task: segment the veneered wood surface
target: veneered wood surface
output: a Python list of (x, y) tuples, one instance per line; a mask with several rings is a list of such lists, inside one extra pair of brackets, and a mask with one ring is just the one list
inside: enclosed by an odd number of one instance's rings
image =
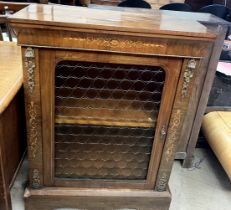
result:
[[(27, 130), (28, 154), (29, 164), (30, 162), (29, 173), (30, 185), (34, 185), (32, 177), (34, 172), (38, 170), (41, 174), (39, 174), (39, 181), (35, 183), (43, 185), (42, 160), (42, 138), (41, 123), (42, 119), (41, 115), (40, 98), (40, 87), (39, 78), (38, 50), (36, 49), (34, 52), (35, 59), (34, 57), (31, 61), (34, 65), (34, 69), (32, 70), (28, 68), (28, 62), (25, 56), (25, 48), (22, 48), (22, 57), (24, 76), (24, 83), (25, 105), (26, 113), (25, 111), (27, 121), (26, 122)], [(34, 94), (31, 94), (31, 87), (29, 82), (31, 75), (29, 75), (28, 71), (33, 72), (32, 76), (34, 83), (34, 88), (33, 90)]]
[(155, 189), (158, 191), (162, 191), (166, 189), (166, 185), (169, 179), (171, 171), (173, 165), (174, 157), (182, 130), (184, 124), (185, 118), (187, 115), (190, 100), (192, 96), (192, 90), (195, 83), (195, 79), (199, 73), (201, 66), (202, 61), (197, 59), (196, 63), (196, 67), (193, 72), (190, 78), (190, 82), (188, 83), (188, 87), (186, 96), (182, 98), (182, 87), (185, 80), (185, 75), (187, 75), (187, 67), (189, 60), (185, 59), (183, 64), (179, 81), (178, 86), (177, 92), (175, 96), (174, 107), (173, 105), (171, 117), (168, 129), (166, 140), (164, 147), (160, 165), (158, 172)]
[[(76, 31), (65, 31), (57, 28), (56, 30), (50, 30), (34, 29), (26, 28), (26, 24), (14, 24), (14, 25), (18, 31), (18, 43), (22, 46), (35, 46), (39, 48), (66, 49), (93, 51), (113, 53), (118, 53), (132, 55), (148, 55), (146, 56), (156, 55), (168, 57), (192, 57), (201, 58), (206, 55), (208, 46), (212, 43), (208, 41), (198, 40), (192, 40), (189, 38), (185, 40), (176, 38), (172, 39), (157, 35), (155, 38), (143, 37), (129, 36), (129, 34), (124, 35), (120, 35), (115, 31), (109, 36), (107, 33), (107, 31), (95, 33), (84, 31), (79, 31), (82, 29), (75, 28)], [(68, 54), (71, 56), (71, 53)]]
[(150, 190), (142, 191), (120, 190), (98, 189), (84, 189), (62, 188), (53, 188), (45, 188), (41, 190), (26, 189), (24, 197), (25, 197), (25, 203), (26, 209), (35, 210), (52, 210), (62, 208), (66, 208), (94, 210), (97, 209), (104, 210), (127, 209), (131, 209), (154, 210), (168, 210), (170, 203), (171, 199), (171, 195), (168, 190), (163, 192), (157, 192)]
[(12, 185), (25, 150), (26, 145), (25, 144), (26, 140), (25, 135), (25, 128), (24, 123), (25, 125), (22, 88), (14, 98), (5, 110), (0, 116), (0, 176), (0, 209), (6, 210), (10, 210), (11, 208), (10, 188)]
[(20, 88), (22, 84), (23, 78), (22, 66), (21, 55), (21, 48), (14, 43), (8, 42), (0, 42), (0, 95), (0, 114), (2, 113), (9, 104), (16, 94)]
[(207, 72), (203, 85), (197, 109), (194, 121), (188, 142), (187, 148), (186, 153), (187, 151), (187, 156), (185, 160), (184, 159), (183, 167), (192, 167), (192, 163), (194, 152), (196, 145), (201, 125), (204, 113), (205, 113), (208, 101), (209, 95), (213, 82), (215, 75), (217, 65), (225, 38), (227, 30), (227, 26), (220, 26), (217, 28), (219, 36), (217, 38), (212, 51), (207, 68)]
[(194, 19), (185, 19), (167, 15), (165, 12), (161, 12), (157, 10), (153, 10), (153, 13), (137, 13), (126, 11), (98, 10), (89, 8), (51, 5), (31, 5), (14, 14), (10, 19), (10, 22), (17, 23), (27, 23), (27, 27), (41, 27), (41, 25), (48, 27), (46, 28), (62, 27), (63, 30), (75, 30), (76, 28), (83, 29), (90, 29), (122, 32), (132, 32), (140, 36), (144, 36), (144, 34), (174, 35), (178, 36), (197, 37), (209, 39), (214, 39), (216, 35), (207, 30), (208, 29)]
[[(168, 125), (169, 117), (170, 111), (171, 113), (172, 102), (174, 98), (174, 94), (169, 94), (175, 92), (178, 79), (182, 63), (182, 58), (171, 58), (149, 57), (142, 56), (138, 57), (132, 55), (128, 56), (115, 54), (111, 55), (106, 53), (85, 52), (65, 51), (58, 50), (54, 52), (49, 50), (40, 50), (40, 81), (36, 81), (36, 83), (41, 83), (42, 90), (41, 90), (43, 121), (43, 143), (44, 165), (44, 184), (47, 186), (58, 186), (93, 187), (98, 187), (102, 186), (112, 188), (140, 188), (153, 189), (156, 175), (164, 142), (160, 137), (161, 128)], [(137, 182), (127, 180), (121, 181), (99, 180), (60, 180), (54, 177), (54, 146), (53, 142), (54, 136), (54, 84), (54, 71), (56, 63), (61, 60), (70, 60), (94, 62), (104, 63), (121, 64), (143, 65), (156, 66), (163, 66), (165, 70), (166, 74), (165, 84), (161, 101), (161, 106), (157, 122), (157, 126), (155, 134), (153, 148), (150, 162), (148, 175), (146, 180), (136, 181)], [(171, 88), (171, 92), (167, 91)], [(46, 69), (52, 69), (49, 71)]]
[(167, 17), (171, 17), (171, 16), (175, 18), (180, 19), (191, 21), (197, 21), (202, 23), (217, 24), (226, 25), (230, 25), (231, 23), (224, 20), (218, 17), (208, 13), (201, 13), (177, 11), (163, 10), (147, 9), (137, 8), (119, 7), (113, 6), (109, 6), (103, 5), (105, 6), (94, 4), (89, 4), (88, 7), (90, 8), (102, 10), (103, 10), (124, 11), (138, 13), (142, 13), (151, 15), (155, 12), (157, 12), (162, 15)]
[(180, 154), (181, 152), (185, 152), (184, 153), (183, 157), (177, 156), (179, 157), (175, 157), (175, 159), (185, 159), (187, 155), (186, 154), (187, 147), (191, 132), (190, 131), (193, 125), (194, 121), (194, 117), (198, 106), (199, 100), (203, 86), (204, 80), (207, 73), (207, 68), (211, 54), (212, 44), (208, 49), (208, 51), (203, 59), (203, 62), (200, 68), (200, 72), (195, 79), (195, 82), (193, 86), (191, 96), (192, 94), (188, 107), (189, 112), (186, 113), (186, 116), (183, 124), (181, 133), (178, 140), (177, 153)]
[[(105, 114), (103, 115), (108, 116), (111, 118), (113, 117), (116, 119), (112, 120), (106, 120), (98, 119), (94, 120), (80, 119), (76, 119), (75, 117), (75, 113), (73, 113), (71, 117), (56, 116), (55, 123), (73, 124), (77, 124), (102, 125), (106, 125), (110, 126), (111, 125), (118, 126), (122, 126), (141, 127), (152, 127), (156, 122), (156, 117), (149, 117), (149, 115), (144, 112), (140, 111), (139, 113), (131, 112), (131, 111), (127, 113), (122, 115), (122, 113), (120, 116), (120, 113), (116, 115), (113, 111), (109, 111), (105, 113), (93, 112), (89, 112), (92, 110), (80, 110), (80, 115), (85, 116), (92, 116), (96, 118), (101, 114)], [(132, 118), (134, 119), (128, 122), (124, 120), (121, 120), (121, 118), (125, 118), (126, 120), (126, 116), (128, 118)], [(142, 122), (137, 122), (137, 118), (143, 119)], [(118, 118), (120, 119), (118, 121), (117, 117)], [(113, 102), (116, 103), (116, 102), (117, 101)]]
[(219, 112), (215, 111), (217, 112), (211, 112), (207, 114), (203, 117), (202, 129), (207, 141), (216, 155), (223, 167), (230, 179), (231, 179), (231, 152), (230, 154), (231, 146), (231, 112)]
[(23, 76), (22, 71), (21, 52), (21, 48), (16, 45), (16, 43), (6, 42), (0, 42), (0, 157), (0, 164), (1, 168), (0, 175), (0, 195), (1, 193), (0, 205), (1, 209), (8, 210), (11, 208), (10, 192), (10, 188), (22, 156), (25, 149), (25, 128), (23, 123), (24, 115), (24, 109), (22, 106), (23, 102), (22, 91), (18, 92), (22, 85), (22, 78)]

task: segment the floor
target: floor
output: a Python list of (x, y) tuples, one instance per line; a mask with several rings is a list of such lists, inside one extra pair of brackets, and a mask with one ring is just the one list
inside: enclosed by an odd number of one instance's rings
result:
[[(169, 210), (231, 210), (231, 183), (221, 166), (218, 162), (216, 158), (213, 154), (209, 149), (197, 149), (195, 154), (195, 158), (194, 167), (191, 169), (185, 169), (181, 167), (180, 161), (175, 161), (172, 174), (170, 180), (170, 187), (172, 194), (172, 202)], [(25, 160), (23, 166), (19, 174), (13, 187), (11, 192), (12, 196), (13, 210), (24, 210), (23, 197), (23, 192), (25, 187), (27, 183), (27, 176), (26, 172), (28, 163)]]

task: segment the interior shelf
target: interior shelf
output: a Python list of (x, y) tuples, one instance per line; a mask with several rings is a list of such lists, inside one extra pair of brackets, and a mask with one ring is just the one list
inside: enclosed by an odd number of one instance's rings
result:
[(157, 66), (141, 66), (95, 63), (72, 61), (61, 61), (56, 68), (55, 95), (55, 122), (58, 124), (75, 124), (116, 126), (154, 128), (156, 125), (161, 99), (165, 76), (163, 69)]
[(154, 113), (147, 112), (140, 110), (139, 111), (132, 109), (101, 109), (97, 108), (67, 107), (57, 107), (56, 109), (58, 110), (55, 119), (55, 123), (61, 124), (77, 124), (100, 125), (117, 126), (140, 127), (154, 127), (156, 123), (157, 112), (155, 116)]

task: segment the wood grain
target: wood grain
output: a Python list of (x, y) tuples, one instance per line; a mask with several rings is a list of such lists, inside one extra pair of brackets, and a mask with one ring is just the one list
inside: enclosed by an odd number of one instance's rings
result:
[(230, 149), (231, 151), (231, 112), (221, 112), (215, 111), (217, 112), (211, 112), (205, 115), (203, 119), (202, 126), (203, 134), (205, 135), (206, 139), (219, 160), (230, 179), (231, 179), (231, 164), (230, 160), (231, 156)]
[(11, 210), (11, 202), (10, 189), (15, 178), (26, 147), (25, 124), (24, 110), (23, 103), (23, 93), (21, 89), (12, 100), (5, 110), (0, 116), (0, 167), (1, 165), (0, 172), (0, 192), (1, 196), (0, 203), (0, 207), (5, 210)]
[[(53, 51), (44, 50), (40, 50), (41, 56), (41, 61), (40, 65), (41, 73), (41, 86), (43, 87), (42, 94), (43, 101), (42, 102), (44, 133), (43, 131), (44, 152), (45, 157), (44, 165), (46, 177), (45, 181), (47, 186), (52, 186), (53, 184), (56, 186), (69, 186), (71, 185), (77, 187), (97, 187), (102, 186), (112, 188), (139, 188), (153, 189), (156, 175), (161, 155), (160, 152), (162, 149), (164, 142), (159, 135), (161, 129), (163, 125), (168, 126), (169, 115), (174, 97), (174, 94), (167, 94), (169, 88), (173, 93), (176, 89), (176, 84), (179, 77), (179, 73), (182, 63), (182, 58), (178, 59), (168, 58), (168, 59), (153, 57), (139, 57), (139, 59), (135, 56), (113, 55), (102, 53), (99, 54), (94, 52), (78, 52), (72, 51), (71, 53), (67, 51), (55, 51), (55, 60)], [(100, 63), (125, 64), (141, 65), (141, 64), (157, 66), (162, 65), (166, 73), (165, 86), (164, 85), (163, 96), (161, 102), (164, 105), (160, 107), (156, 130), (156, 134), (152, 152), (151, 162), (149, 166), (149, 171), (147, 179), (146, 181), (141, 180), (136, 183), (133, 181), (129, 182), (125, 180), (123, 181), (114, 181), (106, 180), (102, 181), (98, 180), (69, 180), (56, 179), (53, 173), (54, 167), (54, 148), (53, 144), (54, 138), (54, 85), (55, 65), (61, 60), (72, 60), (94, 62), (96, 61)], [(49, 77), (47, 71), (48, 68), (53, 70), (49, 72)], [(54, 58), (52, 59), (45, 59), (47, 58)]]
[(189, 103), (192, 96), (192, 91), (195, 81), (195, 79), (199, 73), (200, 65), (200, 60), (196, 60), (196, 67), (194, 70), (192, 78), (191, 76), (191, 81), (188, 85), (188, 92), (186, 96), (182, 98), (181, 92), (184, 81), (185, 70), (186, 71), (187, 71), (187, 67), (189, 60), (185, 58), (182, 68), (180, 78), (178, 85), (173, 108), (172, 111), (171, 117), (166, 139), (160, 165), (158, 172), (158, 177), (157, 177), (155, 189), (158, 191), (162, 191), (166, 190), (167, 184), (170, 176), (171, 170), (179, 139), (184, 124), (184, 120), (186, 116), (188, 109)]
[[(41, 137), (42, 133), (41, 128), (41, 121), (42, 121), (41, 117), (40, 96), (39, 68), (38, 57), (38, 50), (30, 48), (22, 48), (22, 59), (23, 63), (24, 81), (25, 105), (26, 109), (27, 127), (27, 132), (28, 152), (28, 156), (31, 167), (29, 167), (30, 186), (35, 187), (33, 188), (38, 188), (42, 185), (43, 181), (43, 175), (42, 170), (43, 172), (42, 162), (39, 160), (42, 159), (42, 141)], [(26, 53), (27, 50), (33, 51), (33, 54), (31, 56), (27, 56)]]
[(188, 139), (190, 138), (190, 134), (189, 129), (190, 131), (192, 127), (194, 122), (194, 117), (196, 113), (199, 101), (199, 100), (203, 87), (204, 80), (207, 73), (207, 68), (211, 54), (210, 53), (212, 49), (212, 44), (208, 49), (207, 55), (204, 57), (203, 62), (201, 62), (200, 72), (195, 79), (195, 82), (191, 94), (192, 96), (189, 103), (188, 108), (190, 111), (191, 112), (187, 112), (186, 117), (185, 117), (181, 133), (179, 139), (177, 150), (178, 153), (182, 153), (183, 151), (184, 155), (183, 158), (175, 158), (178, 159), (182, 159), (184, 160), (187, 156), (186, 152), (188, 143)]
[[(63, 27), (62, 29), (66, 28), (69, 30), (81, 29), (102, 30), (110, 32), (111, 31), (132, 32), (139, 36), (143, 36), (146, 34), (173, 35), (180, 36), (204, 38), (210, 40), (215, 38), (214, 34), (209, 32), (205, 26), (192, 19), (184, 19), (166, 15), (166, 13), (162, 13), (157, 10), (151, 14), (137, 13), (129, 13), (128, 11), (120, 12), (122, 11), (97, 10), (89, 8), (65, 6), (49, 5), (30, 5), (11, 16), (9, 21), (15, 23), (30, 23), (26, 26), (35, 28), (45, 24), (51, 28)], [(68, 16), (63, 14), (68, 13)]]
[[(196, 95), (196, 105), (200, 94), (195, 91), (197, 85), (204, 80), (207, 63), (206, 56), (210, 55), (215, 41), (220, 34), (216, 27), (212, 28), (201, 24), (210, 20), (221, 23), (222, 21), (208, 15), (202, 15), (197, 19), (194, 14), (174, 13), (163, 11), (153, 11), (121, 9), (111, 9), (77, 8), (65, 6), (49, 5), (32, 5), (15, 14), (10, 20), (12, 25), (16, 28), (18, 36), (18, 43), (25, 49), (34, 49), (35, 56), (29, 60), (24, 58), (25, 66), (26, 105), (28, 129), (33, 135), (36, 129), (37, 150), (34, 157), (34, 144), (29, 147), (30, 177), (30, 182), (38, 184), (43, 189), (31, 190), (34, 185), (30, 186), (26, 199), (28, 210), (43, 209), (48, 209), (64, 207), (76, 207), (73, 202), (81, 199), (83, 194), (88, 193), (87, 207), (81, 204), (80, 208), (94, 209), (92, 205), (96, 205), (101, 209), (119, 208), (168, 209), (168, 199), (164, 199), (160, 206), (155, 197), (161, 197), (165, 194), (177, 146), (187, 114), (191, 111), (189, 105)], [(110, 143), (110, 148), (106, 151), (103, 143), (99, 150), (95, 149), (95, 138), (92, 146), (78, 141), (89, 141), (88, 137), (82, 140), (77, 134), (83, 135), (83, 125), (77, 125), (81, 132), (74, 131), (73, 124), (68, 128), (68, 124), (61, 124), (57, 110), (64, 108), (79, 102), (73, 92), (81, 86), (78, 81), (89, 76), (86, 72), (93, 68), (100, 72), (104, 67), (106, 63), (110, 70), (116, 71), (118, 66), (132, 66), (141, 73), (143, 68), (139, 66), (161, 67), (165, 72), (164, 86), (160, 102), (159, 114), (156, 120), (155, 135), (153, 132), (152, 150), (148, 150), (149, 158), (149, 165), (144, 167), (147, 172), (141, 174), (139, 179), (129, 179), (134, 171), (121, 169), (115, 167), (105, 172), (100, 178), (98, 173), (94, 173), (96, 164), (100, 171), (106, 162), (111, 164), (105, 157), (108, 150), (113, 151), (118, 150), (117, 143)], [(106, 200), (97, 199), (99, 195), (91, 192), (99, 188), (103, 188), (113, 193), (109, 194)], [(76, 147), (89, 154), (95, 154), (102, 164), (87, 157), (82, 158)], [(75, 175), (77, 160), (81, 162), (81, 166), (86, 172), (85, 176), (79, 174)], [(187, 126), (188, 135), (191, 131), (192, 121), (195, 117), (195, 106)], [(79, 113), (72, 113), (66, 120), (74, 119), (78, 115), (86, 115), (82, 109)], [(68, 92), (56, 96), (57, 87), (66, 88)], [(64, 137), (58, 139), (57, 134), (67, 134), (71, 136), (68, 142)], [(126, 167), (128, 162), (127, 152), (125, 158), (119, 161)], [(123, 203), (120, 199), (114, 199), (116, 188), (118, 195), (125, 198)], [(133, 195), (145, 195), (136, 202)], [(57, 77), (56, 72), (60, 70), (68, 75), (61, 74)], [(103, 116), (112, 114), (107, 112), (96, 113)], [(111, 207), (107, 201), (116, 202), (115, 206)], [(61, 79), (60, 86), (56, 85), (56, 78)], [(84, 76), (76, 76), (76, 73), (84, 72)], [(101, 89), (94, 86), (89, 86), (95, 90), (100, 91)], [(113, 115), (115, 119), (120, 115), (114, 111)], [(133, 118), (145, 117), (140, 113)], [(59, 152), (69, 156), (56, 156)], [(110, 177), (120, 177), (127, 177), (123, 179), (114, 179)], [(92, 171), (89, 167), (89, 162), (93, 162)], [(68, 68), (73, 69), (73, 65), (75, 70), (70, 74)], [(126, 113), (125, 117), (129, 119), (131, 113)], [(33, 142), (34, 138), (29, 138), (29, 145)], [(133, 155), (129, 166), (132, 166), (134, 159)], [(95, 129), (95, 125), (84, 125)], [(84, 67), (83, 62), (92, 64)], [(64, 129), (59, 133), (57, 132), (60, 127)], [(63, 97), (71, 99), (62, 101)], [(108, 136), (102, 134), (102, 139)], [(74, 151), (72, 158), (69, 154)], [(102, 123), (98, 121), (99, 128)], [(66, 83), (73, 84), (69, 87)], [(59, 107), (55, 103), (61, 103)], [(158, 195), (157, 190), (162, 191)], [(107, 127), (107, 132), (111, 129)], [(67, 145), (63, 145), (63, 140)], [(68, 147), (70, 152), (66, 152)], [(89, 153), (90, 149), (94, 150)], [(138, 80), (146, 80), (142, 78)], [(130, 152), (134, 152), (133, 148)], [(149, 200), (151, 196), (153, 200)]]
[(26, 147), (25, 142), (25, 124), (24, 117), (23, 96), (22, 83), (22, 71), (21, 52), (21, 48), (14, 43), (6, 42), (0, 42), (0, 101), (0, 196), (0, 209), (8, 210), (12, 209), (11, 208), (10, 188), (17, 172), (17, 169), (23, 156)]
[(21, 48), (16, 45), (16, 43), (6, 42), (0, 42), (0, 62), (1, 66), (0, 75), (1, 80), (0, 81), (0, 114), (2, 113), (12, 100), (22, 85), (23, 75), (22, 71), (21, 52)]
[(170, 192), (166, 191), (161, 193), (153, 191), (142, 191), (120, 190), (106, 190), (100, 189), (74, 190), (71, 188), (45, 188), (42, 190), (26, 190), (25, 195), (25, 205), (27, 209), (36, 210), (40, 210), (42, 205), (44, 210), (52, 210), (56, 208), (74, 208), (80, 209), (95, 210), (97, 205), (97, 209), (104, 210), (127, 209), (135, 209), (139, 206), (140, 209), (145, 210), (168, 210), (170, 205), (171, 197)]
[(222, 48), (223, 44), (226, 34), (227, 30), (227, 26), (224, 26), (220, 25), (222, 26), (217, 26), (217, 32), (219, 35), (216, 40), (215, 44), (213, 45), (213, 49), (211, 54), (207, 68), (207, 72), (204, 82), (197, 109), (196, 115), (194, 121), (189, 140), (188, 139), (188, 144), (186, 152), (187, 152), (187, 156), (183, 164), (183, 167), (192, 167), (193, 161), (193, 156), (197, 141), (202, 121), (202, 119), (206, 109), (209, 96), (209, 95), (215, 75), (217, 65)]

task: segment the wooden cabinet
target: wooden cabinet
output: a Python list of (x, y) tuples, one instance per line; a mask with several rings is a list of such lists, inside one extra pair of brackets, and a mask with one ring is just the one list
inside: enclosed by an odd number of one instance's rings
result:
[[(213, 32), (195, 20), (192, 16), (185, 19), (180, 14), (163, 11), (149, 11), (124, 9), (120, 11), (98, 9), (66, 7), (54, 5), (31, 5), (10, 17), (10, 22), (17, 32), (18, 42), (22, 47), (22, 54), (24, 69), (25, 100), (28, 131), (29, 170), (30, 182), (29, 186), (25, 193), (26, 206), (27, 210), (66, 208), (93, 209), (128, 209), (161, 210), (168, 209), (170, 202), (170, 195), (167, 185), (176, 149), (187, 115), (190, 111), (190, 104), (194, 97), (193, 93), (194, 87), (199, 85), (204, 80), (207, 73), (207, 67), (214, 44), (221, 31)], [(195, 111), (191, 117), (195, 118)]]
[(23, 74), (22, 76), (21, 53), (21, 49), (15, 43), (7, 42), (0, 42), (0, 58), (1, 62), (0, 79), (0, 210), (11, 210), (11, 201), (10, 190), (13, 184), (22, 160), (26, 147), (25, 124), (25, 119), (24, 106), (22, 84)]

